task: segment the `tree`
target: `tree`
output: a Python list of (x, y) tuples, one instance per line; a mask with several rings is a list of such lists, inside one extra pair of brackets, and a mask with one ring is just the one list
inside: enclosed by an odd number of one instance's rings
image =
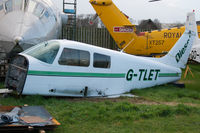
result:
[(158, 19), (154, 19), (153, 23), (156, 25), (157, 29), (157, 30), (161, 30), (162, 28), (160, 21)]
[(103, 27), (103, 24), (100, 19), (96, 14), (88, 14), (86, 15), (78, 15), (76, 20), (77, 22), (76, 21), (77, 27), (93, 27), (91, 28)]
[[(140, 21), (138, 26), (137, 29), (139, 31), (148, 31), (157, 30), (161, 29), (161, 25), (159, 21), (157, 19), (155, 20), (153, 21), (150, 19), (146, 20), (144, 20)], [(155, 23), (153, 22), (155, 21)]]

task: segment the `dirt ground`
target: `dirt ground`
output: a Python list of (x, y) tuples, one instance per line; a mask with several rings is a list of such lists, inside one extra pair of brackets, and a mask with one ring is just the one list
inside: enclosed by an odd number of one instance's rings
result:
[(171, 102), (159, 102), (143, 99), (145, 98), (136, 97), (132, 98), (121, 97), (117, 98), (67, 98), (66, 100), (74, 102), (86, 101), (95, 102), (101, 102), (105, 101), (116, 102), (127, 101), (133, 104), (137, 104), (150, 105), (161, 105), (176, 106), (180, 104), (183, 104), (189, 106), (196, 107), (200, 107), (200, 104), (187, 103)]

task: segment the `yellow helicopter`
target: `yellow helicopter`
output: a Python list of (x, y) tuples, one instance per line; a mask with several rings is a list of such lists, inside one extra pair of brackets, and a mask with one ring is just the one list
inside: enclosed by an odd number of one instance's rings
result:
[[(157, 57), (165, 55), (173, 46), (185, 31), (185, 27), (174, 28), (168, 29), (158, 30), (150, 32), (141, 32), (137, 34), (135, 25), (132, 24), (129, 20), (126, 15), (121, 12), (112, 1), (113, 0), (90, 0), (90, 2), (97, 14), (100, 18), (117, 44), (119, 48), (123, 50), (125, 52), (131, 54), (143, 56), (153, 56)], [(198, 30), (199, 32), (200, 30), (200, 26), (197, 26)], [(152, 0), (151, 2), (155, 1), (156, 0)]]

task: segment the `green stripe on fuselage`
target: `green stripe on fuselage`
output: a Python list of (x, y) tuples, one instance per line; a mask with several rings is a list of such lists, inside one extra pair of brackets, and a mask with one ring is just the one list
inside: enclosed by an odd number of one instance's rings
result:
[(182, 74), (179, 73), (159, 73), (159, 77), (178, 77)]
[[(126, 74), (124, 73), (92, 73), (76, 72), (63, 72), (47, 71), (38, 71), (30, 70), (29, 72), (28, 70), (28, 75), (39, 76), (53, 76), (68, 77), (90, 77), (105, 78), (125, 78)], [(159, 73), (159, 76), (157, 77), (179, 77), (180, 75), (180, 73)]]
[(76, 72), (61, 72), (45, 71), (36, 71), (30, 70), (29, 72), (28, 70), (28, 75), (39, 76), (54, 76), (69, 77), (91, 77), (106, 78), (125, 78), (125, 75), (127, 74), (121, 73), (92, 73)]

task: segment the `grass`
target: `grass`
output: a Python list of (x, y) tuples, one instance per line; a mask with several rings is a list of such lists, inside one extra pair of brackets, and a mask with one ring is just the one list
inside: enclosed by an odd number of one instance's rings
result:
[[(0, 104), (9, 106), (10, 105), (22, 105), (26, 104), (31, 105), (42, 105), (62, 124), (54, 131), (51, 133), (72, 133), (76, 132), (87, 133), (93, 132), (98, 133), (144, 133), (200, 133), (200, 69), (200, 65), (191, 65), (190, 67), (195, 75), (193, 79), (189, 73), (187, 78), (180, 81), (185, 82), (186, 88), (179, 88), (172, 85), (166, 85), (160, 86), (139, 90), (134, 90), (130, 92), (140, 97), (135, 99), (141, 99), (145, 101), (151, 101), (160, 103), (162, 104), (155, 104), (151, 105), (142, 103), (138, 104), (134, 103), (131, 98), (105, 99), (93, 99), (78, 99), (60, 98), (50, 97), (50, 98), (39, 96), (26, 96), (20, 97), (12, 96), (5, 98), (0, 98)], [(161, 103), (170, 102), (179, 103), (172, 106), (167, 105)], [(190, 105), (185, 103), (195, 104), (195, 106)], [(4, 86), (1, 83), (0, 86)]]
[(158, 102), (172, 102), (189, 103), (195, 103), (200, 104), (200, 87), (199, 90), (197, 89), (195, 89), (179, 88), (172, 85), (162, 85), (164, 86), (159, 86), (151, 88), (149, 88), (141, 90), (134, 90), (130, 92), (133, 94), (139, 96), (147, 100), (150, 100)]
[(99, 102), (89, 101), (74, 101), (71, 99), (67, 99), (47, 98), (40, 96), (23, 96), (25, 97), (18, 98), (12, 97), (1, 99), (0, 102), (3, 105), (22, 105), (26, 104), (31, 105), (43, 105), (62, 125), (53, 132), (57, 133), (66, 132), (83, 132), (81, 133), (95, 132), (99, 133), (106, 132), (110, 133), (118, 132), (122, 133), (137, 132), (135, 133), (146, 132), (158, 133), (162, 132), (164, 133), (180, 131), (181, 132), (198, 132), (200, 128), (200, 107), (193, 107), (180, 104), (176, 106), (156, 105), (146, 105), (138, 104), (140, 105), (133, 104), (125, 100), (117, 102), (113, 102), (109, 100), (103, 100)]

